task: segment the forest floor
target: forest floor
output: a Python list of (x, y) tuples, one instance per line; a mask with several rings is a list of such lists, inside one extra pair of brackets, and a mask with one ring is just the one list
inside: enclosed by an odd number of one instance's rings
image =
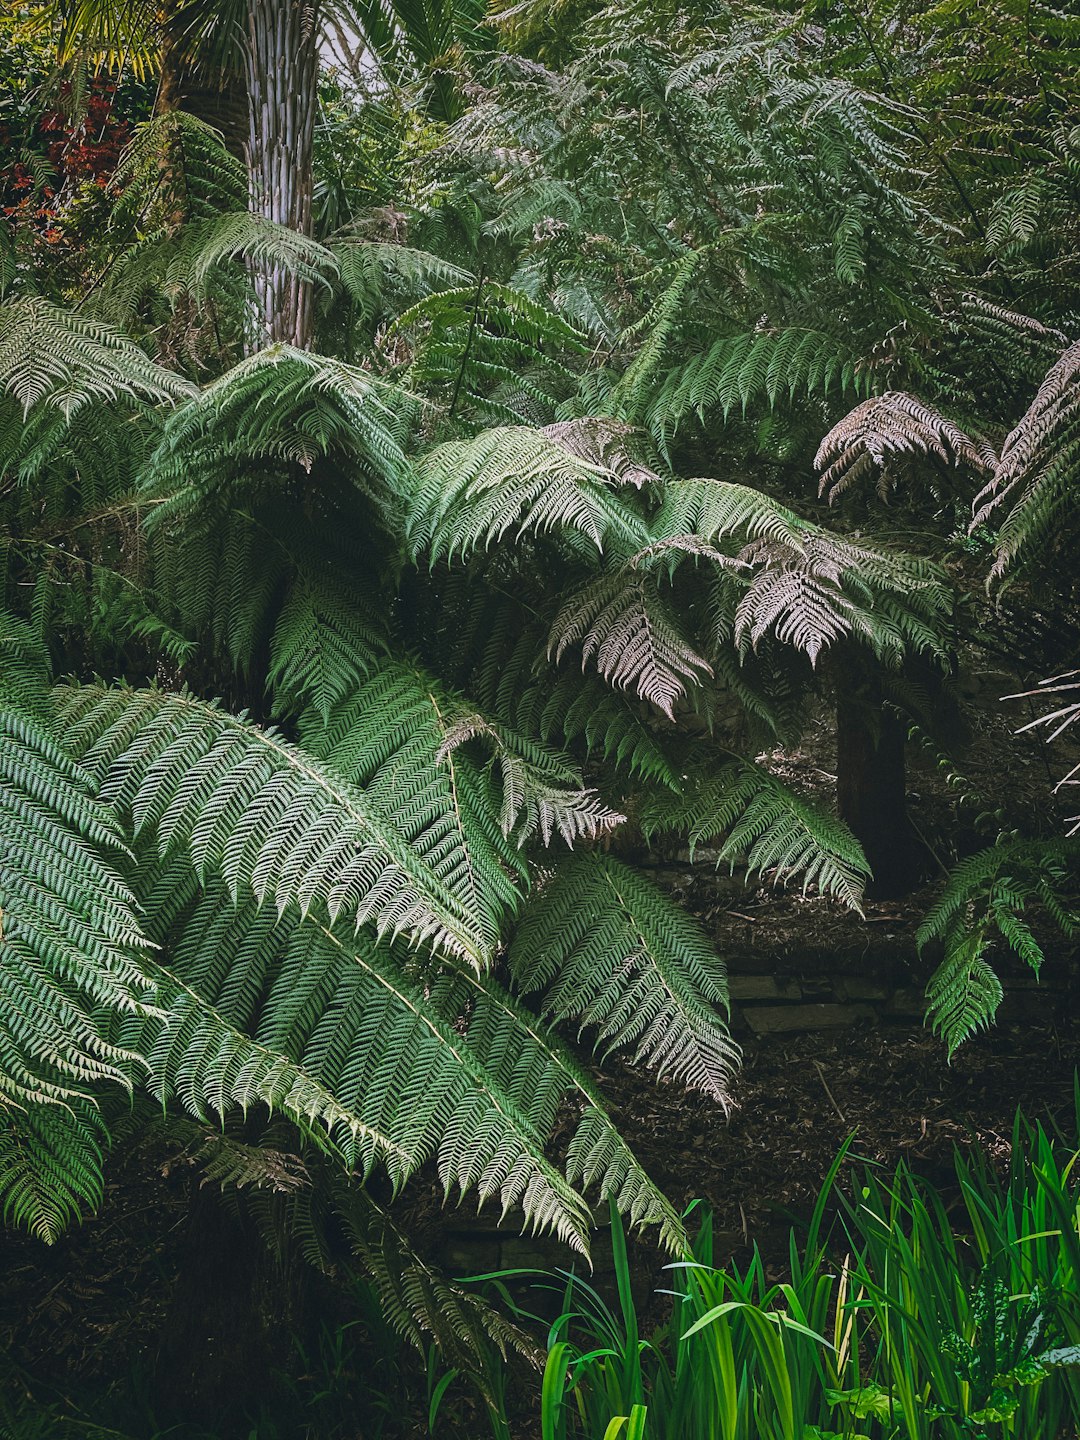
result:
[[(1080, 1026), (1066, 1022), (1042, 1027), (1000, 1027), (978, 1037), (949, 1063), (941, 1044), (920, 1027), (866, 1028), (751, 1041), (747, 1045), (737, 1108), (727, 1120), (713, 1103), (652, 1082), (627, 1067), (608, 1067), (604, 1082), (618, 1121), (648, 1169), (678, 1206), (698, 1197), (712, 1208), (721, 1258), (745, 1259), (755, 1242), (778, 1277), (785, 1262), (789, 1223), (806, 1215), (840, 1144), (854, 1133), (854, 1154), (892, 1167), (902, 1156), (920, 1173), (948, 1186), (954, 1146), (979, 1145), (1004, 1162), (1017, 1106), (1032, 1120), (1046, 1118), (1074, 1135), (1074, 1078), (1080, 1062)], [(49, 1249), (30, 1240), (7, 1238), (0, 1245), (0, 1344), (27, 1373), (44, 1383), (46, 1396), (93, 1415), (92, 1394), (148, 1387), (172, 1287), (183, 1258), (182, 1236), (189, 1206), (190, 1180), (174, 1155), (149, 1168), (146, 1153), (129, 1153), (114, 1171), (102, 1212)], [(647, 1243), (632, 1246), (644, 1323), (660, 1318), (663, 1301), (647, 1297), (664, 1283), (663, 1258)], [(427, 1222), (437, 1231), (438, 1212), (430, 1211)], [(531, 1388), (523, 1375), (515, 1385)]]

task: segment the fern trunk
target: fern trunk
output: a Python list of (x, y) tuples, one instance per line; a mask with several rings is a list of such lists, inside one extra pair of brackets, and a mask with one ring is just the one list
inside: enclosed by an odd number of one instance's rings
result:
[(919, 849), (906, 807), (905, 723), (897, 712), (884, 704), (881, 684), (870, 663), (851, 653), (839, 663), (837, 677), (837, 793), (839, 814), (860, 841), (874, 877), (866, 889), (870, 898), (891, 899), (904, 896), (913, 888), (919, 872)]
[[(248, 102), (247, 158), (252, 212), (306, 235), (312, 234), (313, 151), (318, 75), (317, 6), (305, 0), (248, 0), (244, 51)], [(258, 342), (281, 342), (307, 349), (312, 339), (312, 296), (310, 282), (273, 263), (255, 268)]]
[(243, 159), (248, 126), (244, 80), (234, 59), (226, 65), (206, 53), (205, 37), (193, 31), (192, 20), (180, 0), (172, 0), (161, 11), (160, 76), (155, 108), (158, 114), (181, 109), (219, 129), (230, 154)]
[(228, 1204), (218, 1189), (194, 1179), (185, 1230), (180, 1270), (166, 1309), (154, 1377), (157, 1413), (165, 1423), (210, 1430), (225, 1439), (250, 1435), (252, 1418), (288, 1400), (280, 1377), (286, 1372), (294, 1335), (305, 1333), (307, 1318), (307, 1269), (288, 1257), (288, 1238), (282, 1228), (283, 1253), (276, 1253), (254, 1224), (245, 1204)]

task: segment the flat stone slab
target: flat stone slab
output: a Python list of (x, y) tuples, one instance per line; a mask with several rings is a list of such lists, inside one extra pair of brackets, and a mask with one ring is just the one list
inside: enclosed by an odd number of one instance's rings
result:
[(813, 1004), (748, 1007), (742, 1009), (743, 1018), (754, 1032), (759, 1035), (784, 1032), (800, 1032), (844, 1028), (859, 1022), (876, 1019), (875, 1011), (868, 1004)]

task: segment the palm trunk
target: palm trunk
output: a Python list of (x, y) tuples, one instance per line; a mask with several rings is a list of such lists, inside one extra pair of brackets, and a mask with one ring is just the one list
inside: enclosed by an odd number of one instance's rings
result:
[[(313, 150), (318, 78), (317, 5), (310, 0), (248, 0), (244, 49), (248, 99), (247, 155), (252, 212), (306, 235), (312, 234)], [(312, 297), (310, 284), (276, 265), (255, 269), (258, 343), (281, 342), (309, 349), (312, 337)]]

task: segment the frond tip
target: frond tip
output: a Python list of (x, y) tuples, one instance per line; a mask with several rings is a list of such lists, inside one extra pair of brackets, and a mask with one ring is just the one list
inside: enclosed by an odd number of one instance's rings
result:
[(871, 872), (860, 845), (844, 823), (826, 812), (820, 811), (760, 765), (741, 760), (690, 779), (686, 799), (658, 795), (641, 817), (647, 834), (675, 830), (688, 836), (691, 847), (720, 842), (716, 864), (745, 862), (748, 876), (770, 874), (777, 885), (801, 875), (803, 894), (813, 887), (861, 913), (863, 890)]
[(606, 1052), (633, 1044), (636, 1059), (729, 1107), (731, 1079), (740, 1055), (726, 1027), (727, 991), (724, 965), (691, 919), (649, 883), (613, 858), (592, 852), (569, 857), (543, 887), (525, 913), (509, 952), (514, 984), (525, 993), (543, 991), (542, 1012), (552, 1020), (576, 1019), (582, 1029), (592, 1027)]
[(824, 437), (815, 458), (815, 466), (821, 474), (819, 493), (831, 503), (864, 479), (875, 475), (879, 495), (884, 499), (895, 482), (897, 468), (916, 460), (935, 461), (944, 466), (966, 466), (982, 475), (991, 473), (996, 456), (987, 442), (964, 432), (960, 427), (919, 397), (901, 391), (890, 391), (861, 402)]

